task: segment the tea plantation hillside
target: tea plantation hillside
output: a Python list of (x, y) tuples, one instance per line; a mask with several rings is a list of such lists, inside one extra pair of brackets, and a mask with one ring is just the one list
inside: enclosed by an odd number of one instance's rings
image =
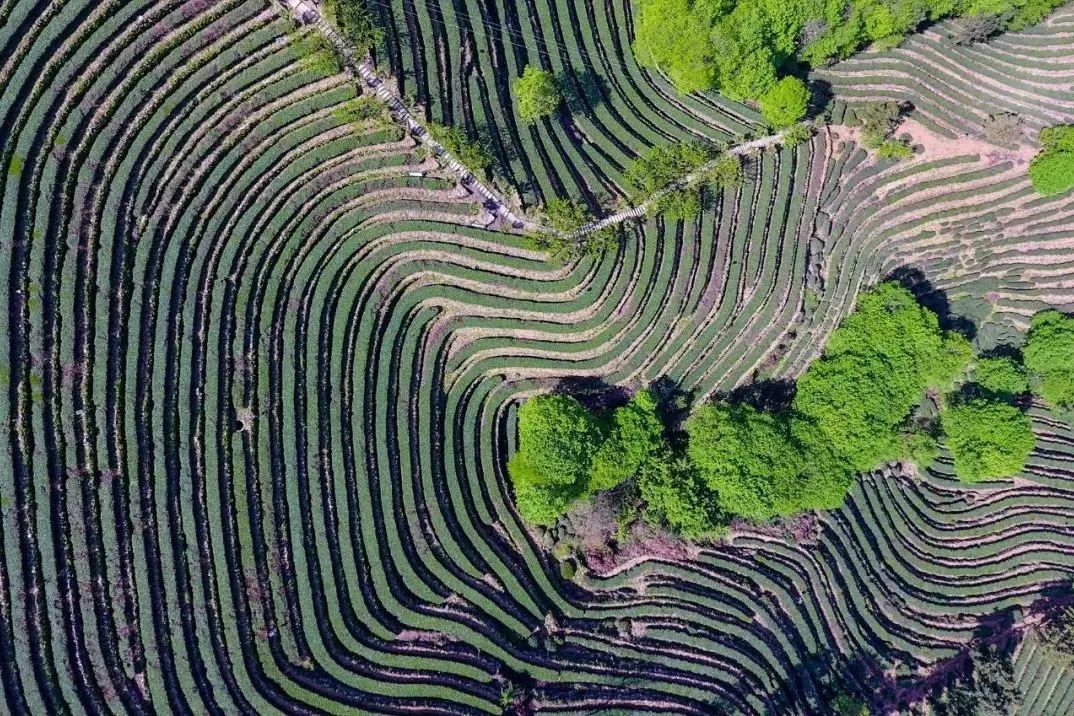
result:
[[(745, 153), (741, 183), (705, 191), (701, 213), (686, 221), (657, 216), (622, 222), (623, 238), (606, 252), (551, 262), (526, 233), (510, 230), (388, 112), (314, 27), (296, 24), (289, 5), (268, 0), (5, 0), (0, 6), (0, 615), (0, 680), (6, 713), (824, 714), (845, 694), (878, 713), (910, 708), (950, 681), (973, 647), (1005, 647), (1023, 715), (1074, 713), (1074, 669), (1049, 651), (1037, 627), (1074, 596), (1074, 428), (1070, 413), (1023, 395), (1037, 441), (1021, 475), (968, 487), (957, 479), (948, 450), (920, 474), (894, 463), (857, 478), (844, 507), (771, 524), (734, 523), (721, 541), (685, 541), (628, 518), (614, 555), (582, 515), (542, 530), (520, 519), (505, 466), (516, 447), (519, 405), (555, 389), (602, 407), (655, 383), (680, 407), (757, 384), (779, 387), (803, 374), (864, 290), (893, 276), (983, 351), (1021, 342), (1035, 312), (1074, 309), (1074, 193), (1038, 196), (1027, 173), (1039, 127), (1074, 122), (1074, 6), (1063, 6), (1040, 25), (965, 49), (934, 28), (887, 52), (869, 51), (813, 74), (833, 88), (828, 117), (808, 138)], [(557, 196), (616, 204), (627, 165), (649, 147), (697, 137), (732, 143), (765, 132), (757, 110), (712, 93), (678, 96), (667, 79), (634, 63), (631, 3), (375, 1), (385, 35), (372, 64), (412, 104), (412, 115), (487, 137), (495, 187), (520, 214)], [(514, 116), (510, 84), (534, 57), (569, 78), (568, 117), (525, 123)], [(897, 130), (917, 152), (897, 162), (865, 149), (859, 115), (864, 100), (911, 100), (915, 106)], [(985, 116), (1004, 110), (1024, 117), (1025, 142), (1004, 148), (981, 138)], [(981, 92), (961, 79), (972, 66)]]

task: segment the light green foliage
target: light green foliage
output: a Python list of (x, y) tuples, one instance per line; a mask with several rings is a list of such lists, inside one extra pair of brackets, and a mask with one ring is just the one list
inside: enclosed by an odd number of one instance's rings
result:
[(492, 163), (492, 154), (485, 145), (478, 142), (468, 140), (463, 132), (458, 128), (429, 123), (427, 127), (433, 139), (440, 143), (445, 149), (472, 172), (479, 173), (487, 171)]
[(857, 471), (872, 469), (881, 462), (900, 457), (898, 429), (927, 387), (944, 387), (962, 370), (969, 357), (963, 340), (942, 334), (935, 314), (918, 304), (910, 292), (896, 283), (887, 282), (860, 297), (856, 309), (831, 336), (822, 359), (815, 362), (799, 380), (794, 409), (826, 438), (835, 454)]
[(715, 191), (735, 188), (741, 185), (743, 177), (741, 156), (725, 152), (715, 159), (705, 173), (704, 180)]
[[(639, 64), (664, 71), (682, 94), (714, 88), (734, 100), (761, 99), (777, 82), (781, 73), (798, 60), (814, 66), (845, 57), (870, 42), (879, 48), (891, 47), (926, 21), (961, 15), (990, 16), (986, 28), (989, 33), (1007, 28), (1019, 29), (1039, 20), (1064, 0), (785, 0), (637, 0), (634, 51)], [(982, 29), (971, 26), (969, 35), (976, 39)]]
[(837, 716), (869, 716), (869, 710), (866, 704), (846, 694), (839, 694), (830, 703), (831, 712)]
[(8, 176), (15, 178), (21, 176), (22, 171), (24, 164), (24, 159), (16, 154), (11, 157), (8, 170)]
[(1025, 365), (1030, 374), (1034, 392), (1051, 405), (1066, 408), (1074, 407), (1074, 318), (1053, 310), (1037, 313), (1032, 319), (1023, 352)]
[(921, 471), (933, 464), (939, 455), (940, 447), (938, 435), (940, 431), (936, 430), (912, 430), (904, 431), (900, 434), (901, 448), (901, 453)]
[(748, 405), (721, 403), (699, 407), (686, 424), (689, 441), (688, 454), (697, 466), (709, 487), (718, 494), (721, 507), (729, 513), (752, 519), (761, 520), (797, 511), (797, 488), (801, 480), (804, 467), (799, 447), (792, 442), (787, 422), (783, 417), (761, 412)]
[(542, 222), (551, 231), (541, 231), (534, 235), (535, 242), (540, 249), (548, 251), (551, 259), (558, 261), (570, 260), (587, 255), (597, 255), (618, 246), (621, 235), (619, 228), (615, 226), (608, 226), (596, 231), (579, 236), (578, 231), (594, 219), (590, 211), (580, 202), (568, 199), (553, 198), (544, 207), (541, 218)]
[(359, 125), (374, 120), (385, 120), (386, 106), (374, 97), (366, 95), (355, 98), (347, 102), (335, 110), (332, 114), (339, 120), (347, 123)]
[(521, 77), (515, 80), (513, 88), (518, 106), (519, 115), (525, 122), (534, 122), (541, 118), (552, 114), (562, 102), (562, 96), (552, 73), (533, 66), (527, 66)]
[(981, 359), (977, 362), (974, 372), (975, 382), (988, 391), (999, 396), (1010, 398), (1024, 393), (1029, 390), (1029, 383), (1026, 371), (1020, 363), (1010, 358), (1003, 357)]
[(657, 412), (657, 402), (655, 394), (649, 389), (639, 391), (626, 405), (615, 410), (612, 416), (611, 433), (594, 455), (587, 488), (590, 492), (613, 488), (636, 473), (642, 464), (653, 457), (662, 447), (664, 426)]
[(641, 496), (646, 504), (644, 515), (646, 520), (652, 523), (665, 525), (688, 539), (719, 537), (725, 532), (725, 519), (718, 506), (716, 495), (711, 492), (693, 464), (687, 459), (675, 459), (670, 450), (665, 449), (654, 458), (643, 465), (638, 475), (638, 483)]
[(325, 0), (325, 5), (329, 15), (336, 21), (344, 37), (362, 53), (370, 50), (381, 42), (383, 38), (383, 29), (374, 24), (372, 17), (364, 0)]
[(795, 147), (809, 140), (813, 135), (813, 131), (811, 127), (804, 124), (794, 124), (782, 132), (782, 143), (788, 147)]
[(627, 167), (624, 176), (633, 204), (639, 204), (659, 194), (654, 211), (667, 214), (670, 218), (681, 219), (689, 218), (699, 213), (701, 209), (700, 189), (696, 186), (682, 186), (685, 179), (702, 168), (715, 155), (712, 147), (696, 142), (680, 142), (649, 149)]
[(946, 408), (940, 415), (948, 445), (953, 457), (956, 474), (966, 483), (1015, 476), (1022, 470), (1035, 442), (1030, 419), (1016, 407), (1004, 402), (975, 399)]
[(531, 398), (520, 408), (518, 418), (519, 448), (508, 464), (508, 471), (515, 489), (518, 508), (523, 517), (538, 524), (549, 524), (567, 509), (571, 501), (582, 493), (587, 483), (590, 464), (604, 437), (605, 432), (599, 421), (575, 399), (568, 396), (548, 395)]
[(332, 45), (320, 32), (312, 29), (302, 32), (292, 32), (289, 38), (294, 50), (301, 58), (300, 64), (320, 74), (331, 75), (337, 74), (343, 69)]
[(796, 77), (788, 76), (773, 84), (759, 99), (759, 104), (763, 117), (770, 126), (777, 128), (783, 128), (794, 124), (805, 116), (810, 98), (810, 94), (804, 83)]
[(908, 158), (913, 155), (913, 149), (911, 145), (905, 141), (888, 139), (875, 148), (877, 157), (884, 159), (900, 160)]
[(1039, 139), (1041, 150), (1030, 163), (1029, 174), (1034, 187), (1042, 195), (1056, 195), (1065, 193), (1074, 188), (1074, 125), (1059, 125), (1041, 130)]
[(657, 69), (667, 74), (679, 92), (684, 94), (712, 88), (716, 81), (716, 68), (713, 61), (713, 47), (709, 40), (712, 18), (711, 3), (688, 0), (638, 0), (635, 26), (634, 52), (640, 64)]

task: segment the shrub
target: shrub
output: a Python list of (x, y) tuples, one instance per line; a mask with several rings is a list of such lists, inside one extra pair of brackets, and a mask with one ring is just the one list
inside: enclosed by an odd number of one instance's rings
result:
[(1074, 408), (1074, 318), (1053, 310), (1037, 313), (1032, 319), (1023, 352), (1025, 365), (1030, 374), (1034, 393), (1050, 404), (1063, 408)]
[(429, 123), (427, 127), (430, 134), (448, 152), (473, 173), (485, 173), (491, 165), (493, 158), (488, 148), (482, 143), (468, 140), (463, 132), (458, 128)]
[(977, 398), (946, 408), (940, 415), (948, 446), (954, 459), (955, 472), (962, 481), (970, 482), (1011, 477), (1021, 472), (1035, 442), (1030, 419), (1016, 407), (1007, 403)]
[(879, 158), (897, 160), (905, 159), (913, 156), (913, 148), (908, 142), (897, 140), (886, 140), (876, 147), (876, 154)]
[(574, 259), (587, 255), (596, 255), (617, 247), (621, 234), (617, 226), (608, 226), (596, 231), (592, 231), (583, 235), (577, 232), (595, 219), (590, 212), (582, 203), (568, 199), (552, 198), (546, 205), (541, 213), (542, 222), (551, 230), (538, 232), (533, 238), (540, 249), (548, 251), (552, 259), (561, 261)]
[(344, 37), (361, 52), (366, 52), (379, 45), (383, 38), (383, 29), (375, 25), (364, 0), (326, 0), (326, 7), (330, 15), (336, 20)]
[(527, 66), (521, 77), (515, 80), (514, 87), (520, 117), (527, 122), (534, 122), (542, 117), (550, 115), (555, 111), (562, 101), (562, 96), (552, 73), (533, 66)]
[(805, 116), (810, 98), (809, 91), (801, 80), (795, 77), (788, 76), (778, 81), (763, 95), (759, 99), (759, 104), (763, 117), (771, 127), (782, 128), (795, 124)]
[(984, 42), (994, 35), (1002, 31), (1005, 23), (999, 15), (986, 13), (960, 18), (952, 23), (952, 29), (949, 33), (949, 37), (958, 45), (969, 45)]

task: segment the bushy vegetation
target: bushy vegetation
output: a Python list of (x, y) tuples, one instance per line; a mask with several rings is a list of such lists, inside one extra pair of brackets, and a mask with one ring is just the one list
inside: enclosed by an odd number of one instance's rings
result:
[(534, 122), (541, 118), (552, 114), (558, 108), (563, 98), (552, 73), (533, 66), (527, 66), (521, 76), (515, 80), (513, 87), (518, 107), (519, 116), (526, 122)]
[(427, 128), (431, 136), (462, 164), (475, 174), (487, 172), (492, 165), (493, 157), (487, 146), (480, 142), (469, 140), (461, 129), (453, 126), (449, 127), (428, 122)]
[(899, 160), (912, 156), (914, 150), (907, 142), (892, 138), (901, 120), (903, 107), (894, 101), (867, 103), (857, 110), (858, 117), (862, 123), (862, 137), (864, 145), (873, 150), (879, 158)]
[(742, 181), (741, 159), (736, 155), (719, 152), (715, 146), (698, 142), (680, 142), (650, 148), (627, 167), (624, 176), (631, 203), (637, 206), (655, 198), (653, 213), (661, 213), (673, 219), (685, 219), (695, 217), (702, 209), (702, 190), (706, 186), (715, 191), (737, 187)]
[(974, 370), (975, 382), (990, 393), (1010, 399), (1025, 393), (1029, 391), (1029, 382), (1026, 370), (1020, 362), (1010, 357), (993, 357), (978, 360)]
[(1074, 408), (1074, 318), (1053, 310), (1039, 312), (1032, 320), (1023, 351), (1025, 364), (1030, 374), (1034, 392), (1051, 405), (1066, 409)]
[(931, 700), (931, 713), (941, 716), (1006, 716), (1017, 712), (1023, 697), (1015, 682), (1013, 669), (1009, 656), (994, 646), (982, 645), (972, 652), (972, 667), (955, 679)]
[(368, 51), (380, 44), (384, 35), (383, 29), (376, 25), (364, 0), (325, 0), (325, 6), (330, 14), (335, 20), (345, 38), (360, 51)]
[(621, 232), (618, 226), (609, 226), (582, 234), (580, 230), (592, 222), (595, 218), (584, 204), (570, 199), (553, 198), (545, 206), (540, 214), (541, 223), (548, 229), (537, 232), (533, 238), (538, 248), (548, 252), (551, 259), (558, 261), (572, 260), (586, 255), (598, 255), (617, 246), (621, 237)]
[(1063, 670), (1074, 664), (1074, 607), (1068, 607), (1062, 609), (1056, 614), (1038, 627), (1037, 636), (1042, 647), (1045, 659), (1050, 665)]
[(961, 480), (970, 483), (1013, 476), (1021, 472), (1035, 442), (1030, 419), (1014, 405), (1002, 401), (977, 398), (944, 408), (941, 419), (948, 446), (954, 459), (955, 472)]
[(1041, 150), (1030, 163), (1029, 174), (1034, 187), (1042, 195), (1056, 195), (1065, 193), (1074, 187), (1074, 125), (1059, 125), (1041, 130), (1039, 140)]
[(1002, 29), (1018, 29), (1039, 21), (1062, 0), (924, 0), (894, 3), (883, 0), (792, 0), (785, 2), (754, 0), (733, 3), (722, 0), (639, 0), (634, 51), (640, 64), (664, 71), (682, 94), (714, 88), (734, 100), (761, 99), (780, 81), (778, 77), (800, 62), (816, 67), (848, 56), (867, 43), (890, 48), (923, 23), (953, 16), (976, 18), (962, 34), (966, 41), (981, 40)]

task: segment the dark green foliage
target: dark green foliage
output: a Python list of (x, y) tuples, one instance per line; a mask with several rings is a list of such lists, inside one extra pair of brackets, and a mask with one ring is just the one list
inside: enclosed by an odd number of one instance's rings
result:
[(656, 193), (675, 186), (690, 174), (698, 170), (715, 155), (708, 146), (695, 142), (678, 142), (678, 143), (654, 147), (649, 149), (629, 165), (624, 173), (624, 178), (634, 203), (641, 203)]
[(891, 138), (901, 120), (902, 107), (899, 103), (887, 101), (869, 103), (858, 109), (856, 113), (862, 124), (862, 138), (866, 147), (875, 150), (877, 157), (897, 160), (912, 157), (913, 149), (907, 142)]
[(997, 649), (986, 645), (974, 650), (972, 672), (959, 677), (931, 702), (932, 712), (938, 716), (1007, 716), (1017, 712), (1022, 700), (1022, 695), (1015, 682), (1013, 668), (1009, 657)]
[(686, 93), (715, 88), (733, 100), (760, 99), (777, 83), (780, 73), (799, 60), (815, 67), (846, 57), (867, 43), (890, 48), (924, 22), (955, 16), (974, 16), (955, 31), (967, 41), (976, 41), (1005, 28), (1017, 29), (1038, 21), (1063, 0), (912, 0), (894, 3), (888, 0), (789, 0), (783, 3), (772, 0), (637, 0), (634, 49), (639, 64), (665, 71), (680, 92)]
[(794, 147), (807, 141), (813, 136), (813, 131), (810, 126), (803, 124), (797, 124), (788, 128), (782, 132), (783, 144), (788, 147)]
[(301, 58), (301, 64), (316, 72), (328, 75), (338, 74), (342, 68), (334, 48), (324, 35), (315, 30), (308, 30), (304, 32), (292, 32), (289, 38), (294, 50)]
[(1045, 660), (1054, 667), (1061, 669), (1066, 668), (1074, 664), (1074, 607), (1066, 607), (1038, 628), (1037, 635), (1042, 646)]
[(1002, 31), (1005, 23), (1003, 18), (996, 14), (985, 13), (972, 15), (959, 19), (952, 23), (952, 29), (949, 34), (956, 44), (965, 45), (975, 44), (986, 40)]
[(574, 259), (586, 255), (597, 255), (618, 246), (621, 235), (620, 229), (615, 226), (610, 226), (581, 235), (577, 232), (595, 219), (589, 211), (582, 203), (567, 199), (553, 198), (544, 207), (541, 218), (544, 225), (552, 230), (538, 232), (533, 238), (540, 249), (548, 251), (552, 259), (562, 261)]
[(759, 106), (766, 122), (771, 126), (777, 128), (783, 128), (794, 124), (805, 116), (810, 98), (809, 91), (801, 80), (795, 77), (788, 76), (783, 78), (770, 87), (759, 99)]
[(427, 127), (430, 135), (461, 163), (474, 173), (486, 172), (491, 165), (493, 158), (488, 148), (479, 142), (468, 140), (463, 132), (458, 127), (450, 127), (429, 123)]
[(638, 475), (638, 484), (642, 500), (646, 503), (644, 515), (647, 521), (665, 526), (689, 539), (720, 536), (725, 530), (725, 518), (718, 506), (717, 496), (710, 491), (694, 465), (687, 459), (674, 457), (670, 450), (665, 449), (643, 466)]
[(1051, 405), (1066, 408), (1074, 407), (1074, 319), (1053, 309), (1036, 314), (1033, 318), (1023, 351), (1025, 365), (1030, 374), (1034, 392)]
[(542, 117), (550, 115), (555, 111), (562, 101), (562, 96), (552, 73), (533, 66), (527, 66), (521, 77), (515, 80), (513, 87), (518, 105), (519, 116), (526, 122), (534, 122)]
[(1029, 383), (1025, 368), (1016, 360), (1005, 357), (984, 358), (977, 362), (974, 372), (975, 382), (988, 392), (1006, 399), (1010, 399), (1027, 392), (1029, 388)]
[(822, 359), (815, 362), (799, 380), (794, 407), (827, 441), (836, 456), (858, 471), (872, 469), (882, 462), (900, 457), (899, 428), (927, 387), (946, 387), (963, 368), (970, 357), (969, 345), (963, 338), (940, 331), (936, 315), (918, 304), (908, 290), (890, 281), (861, 296), (856, 309), (831, 336)]
[(949, 449), (954, 459), (955, 472), (962, 481), (970, 482), (1011, 477), (1021, 472), (1035, 442), (1030, 420), (1019, 408), (1004, 402), (976, 398), (948, 407), (940, 414)]
[(326, 0), (326, 6), (330, 15), (335, 19), (344, 37), (355, 47), (360, 51), (367, 52), (380, 43), (383, 38), (383, 29), (375, 25), (368, 8), (364, 0)]
[(908, 158), (913, 155), (913, 149), (911, 145), (904, 141), (888, 139), (875, 148), (877, 157), (884, 159), (900, 160)]
[(830, 703), (831, 712), (836, 716), (869, 716), (869, 710), (866, 704), (846, 694), (839, 694)]
[(361, 96), (349, 101), (333, 112), (334, 116), (344, 122), (351, 124), (359, 124), (377, 119), (384, 119), (386, 112), (386, 106), (372, 96)]
[(1065, 193), (1074, 187), (1074, 125), (1059, 125), (1041, 130), (1039, 139), (1041, 150), (1030, 163), (1029, 174), (1034, 187), (1042, 195), (1056, 195)]
[(653, 457), (663, 446), (664, 426), (657, 412), (657, 400), (652, 390), (641, 390), (624, 406), (613, 412), (611, 432), (594, 456), (589, 475), (588, 488), (590, 492), (613, 488), (636, 473), (641, 465)]
[(798, 511), (798, 486), (802, 480), (804, 465), (800, 447), (792, 440), (788, 423), (784, 416), (760, 412), (750, 405), (722, 403), (702, 406), (695, 411), (686, 425), (689, 440), (688, 455), (697, 466), (710, 489), (717, 493), (721, 507), (729, 513), (752, 519), (762, 520)]

